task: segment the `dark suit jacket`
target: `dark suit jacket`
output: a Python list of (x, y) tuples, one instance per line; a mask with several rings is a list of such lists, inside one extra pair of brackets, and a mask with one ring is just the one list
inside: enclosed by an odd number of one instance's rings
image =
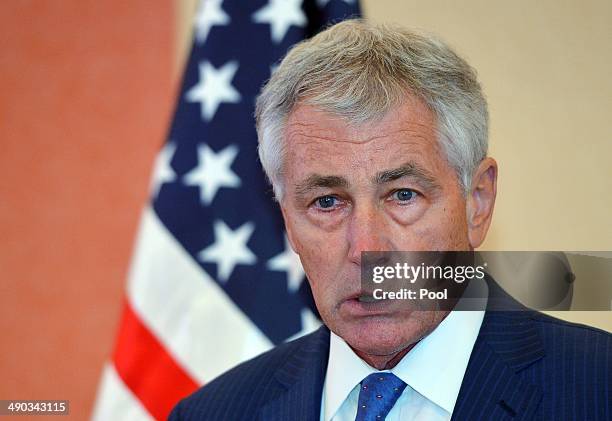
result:
[[(532, 311), (487, 311), (470, 358), (451, 420), (611, 420), (612, 335), (599, 329), (566, 322)], [(173, 421), (184, 420), (319, 420), (322, 391), (328, 359), (330, 333), (326, 327), (321, 327), (318, 331), (289, 343), (284, 344), (230, 370), (178, 404), (168, 418)]]

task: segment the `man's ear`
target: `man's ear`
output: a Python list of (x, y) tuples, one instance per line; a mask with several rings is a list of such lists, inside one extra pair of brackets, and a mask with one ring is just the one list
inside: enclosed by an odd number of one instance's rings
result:
[(282, 201), (279, 204), (283, 218), (287, 237), (290, 245), (294, 252), (297, 254), (297, 252), (296, 243), (294, 242), (293, 229), (293, 228), (288, 219), (285, 207)]
[(477, 248), (483, 243), (491, 222), (496, 197), (498, 168), (495, 160), (487, 156), (479, 165), (473, 174), (471, 188), (467, 198), (467, 212), (468, 234), (469, 241), (472, 248)]

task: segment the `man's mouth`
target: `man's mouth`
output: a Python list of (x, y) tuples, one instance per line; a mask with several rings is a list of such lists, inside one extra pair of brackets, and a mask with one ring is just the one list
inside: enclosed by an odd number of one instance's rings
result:
[(393, 301), (384, 299), (375, 299), (372, 291), (360, 291), (357, 293), (353, 294), (345, 299), (341, 307), (343, 314), (347, 317), (362, 317), (383, 316), (387, 316), (394, 312), (390, 306)]
[(374, 298), (374, 296), (370, 294), (362, 294), (357, 297), (357, 299), (358, 301), (364, 303), (369, 303), (382, 301), (384, 300), (381, 300)]
[(386, 299), (378, 299), (374, 297), (373, 291), (368, 291), (362, 290), (348, 297), (345, 301), (350, 302), (357, 304), (368, 305), (378, 303), (385, 303), (391, 300)]

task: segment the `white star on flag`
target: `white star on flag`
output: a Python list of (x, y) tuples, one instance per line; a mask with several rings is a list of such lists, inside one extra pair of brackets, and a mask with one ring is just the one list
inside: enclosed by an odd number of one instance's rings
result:
[(321, 322), (313, 312), (308, 308), (304, 308), (300, 311), (301, 325), (302, 327), (300, 331), (286, 340), (287, 342), (300, 337), (304, 335), (312, 332), (321, 326)]
[(237, 229), (233, 231), (221, 220), (216, 220), (213, 225), (215, 240), (213, 244), (199, 252), (198, 257), (202, 262), (217, 263), (217, 273), (219, 281), (226, 283), (237, 264), (254, 265), (257, 260), (256, 255), (248, 248), (247, 243), (254, 231), (255, 225), (251, 222), (247, 222)]
[(212, 27), (216, 25), (220, 26), (223, 25), (228, 25), (230, 22), (230, 17), (221, 7), (222, 0), (202, 0), (195, 17), (195, 37), (197, 42), (201, 44), (205, 42), (208, 35)]
[(279, 66), (278, 64), (273, 64), (269, 66), (270, 70), (270, 74), (271, 76), (275, 73)]
[(151, 193), (154, 198), (157, 198), (161, 185), (168, 182), (172, 182), (176, 180), (176, 174), (170, 164), (176, 149), (176, 145), (171, 142), (165, 144), (161, 151), (158, 154), (155, 160), (152, 178), (151, 181)]
[(191, 186), (196, 186), (200, 188), (200, 199), (203, 204), (207, 205), (211, 204), (219, 188), (223, 187), (238, 188), (241, 184), (241, 180), (237, 174), (230, 168), (238, 153), (238, 147), (235, 145), (229, 145), (216, 154), (207, 144), (198, 145), (198, 165), (184, 176), (183, 180), (184, 184)]
[(218, 69), (212, 66), (209, 61), (199, 62), (199, 82), (188, 90), (185, 95), (188, 102), (201, 102), (201, 115), (204, 120), (209, 121), (213, 118), (219, 106), (222, 102), (229, 103), (238, 103), (241, 99), (240, 93), (231, 85), (231, 81), (237, 71), (239, 66), (237, 61), (230, 61)]
[(317, 329), (321, 324), (320, 320), (315, 315), (309, 308), (303, 308), (300, 313), (301, 317), (302, 326), (302, 330), (303, 334), (309, 333)]
[(301, 27), (305, 27), (307, 23), (307, 19), (301, 7), (302, 0), (269, 0), (268, 4), (257, 11), (253, 15), (253, 21), (257, 23), (267, 23), (271, 25), (271, 38), (276, 43), (280, 43), (283, 39), (289, 29), (292, 25)]
[(267, 267), (269, 270), (280, 271), (286, 271), (287, 275), (287, 287), (290, 292), (296, 292), (299, 288), (304, 277), (304, 272), (298, 255), (292, 249), (286, 235), (285, 238), (285, 251), (270, 259), (267, 263)]

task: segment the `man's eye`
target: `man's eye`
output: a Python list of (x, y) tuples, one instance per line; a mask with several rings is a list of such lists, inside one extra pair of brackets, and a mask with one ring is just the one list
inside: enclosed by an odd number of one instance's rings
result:
[(318, 198), (315, 202), (318, 207), (322, 209), (327, 209), (331, 208), (335, 205), (337, 204), (338, 200), (336, 197), (332, 196), (325, 196)]
[(410, 189), (400, 189), (396, 191), (392, 194), (393, 199), (400, 201), (404, 201), (404, 202), (412, 200), (416, 198), (417, 194), (416, 192)]

